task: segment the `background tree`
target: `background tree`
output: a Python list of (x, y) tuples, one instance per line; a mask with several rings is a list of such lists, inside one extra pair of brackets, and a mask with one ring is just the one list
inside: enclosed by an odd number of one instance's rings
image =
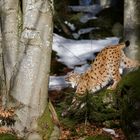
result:
[(124, 3), (124, 33), (125, 39), (126, 39), (130, 40), (131, 44), (130, 48), (126, 50), (128, 51), (127, 52), (128, 56), (134, 59), (140, 60), (140, 31), (139, 33), (140, 29), (140, 1), (138, 0), (129, 1), (131, 0), (125, 0)]
[[(3, 107), (13, 107), (17, 110), (15, 111), (16, 117), (16, 121), (14, 129), (19, 136), (25, 137), (28, 139), (47, 139), (49, 131), (45, 131), (45, 126), (44, 128), (41, 129), (42, 121), (38, 119), (45, 113), (45, 107), (48, 111), (48, 104), (47, 100), (48, 96), (48, 86), (50, 67), (51, 52), (52, 36), (53, 22), (52, 24), (53, 10), (53, 5), (52, 1), (46, 0), (37, 0), (39, 1), (31, 0), (2, 0), (0, 3), (0, 26), (1, 30), (0, 41), (0, 64), (1, 62), (0, 76), (3, 82), (1, 82), (1, 93), (2, 97)], [(47, 120), (42, 123), (47, 126)], [(46, 132), (43, 135), (42, 130)], [(53, 106), (50, 106), (51, 111)], [(34, 132), (30, 135), (29, 132)], [(46, 120), (48, 119), (46, 115)], [(39, 129), (39, 133), (37, 133)]]
[[(122, 87), (123, 101), (121, 105), (122, 111), (122, 116), (121, 114), (122, 120), (122, 124), (123, 130), (125, 130), (126, 135), (128, 139), (132, 139), (136, 140), (139, 139), (140, 133), (140, 120), (139, 116), (140, 108), (140, 104), (139, 106), (140, 100), (139, 96), (140, 88), (139, 84), (140, 74), (140, 68), (139, 70), (131, 74), (131, 73), (123, 80), (122, 81), (123, 85)], [(126, 50), (127, 55), (132, 58), (140, 61), (140, 1), (136, 0), (130, 1), (132, 0), (124, 0), (124, 37), (126, 40), (130, 40), (130, 48), (129, 46)]]

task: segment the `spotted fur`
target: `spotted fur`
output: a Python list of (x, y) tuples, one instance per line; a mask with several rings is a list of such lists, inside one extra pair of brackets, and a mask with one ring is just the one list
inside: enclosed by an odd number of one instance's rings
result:
[(110, 83), (110, 81), (113, 81), (113, 84), (108, 87), (110, 89), (115, 89), (117, 85), (121, 78), (120, 71), (119, 73), (119, 68), (127, 68), (125, 69), (134, 68), (140, 66), (140, 64), (136, 61), (129, 58), (124, 54), (123, 49), (124, 48), (128, 45), (128, 42), (124, 43), (123, 43), (116, 45), (109, 46), (105, 48), (99, 53), (95, 59), (96, 60), (92, 63), (90, 68), (84, 73), (80, 75), (81, 74), (74, 73), (70, 73), (66, 79), (68, 82), (72, 83), (73, 87), (76, 86), (76, 94), (78, 94), (80, 96), (85, 95), (86, 91), (95, 92), (99, 90), (104, 87)]

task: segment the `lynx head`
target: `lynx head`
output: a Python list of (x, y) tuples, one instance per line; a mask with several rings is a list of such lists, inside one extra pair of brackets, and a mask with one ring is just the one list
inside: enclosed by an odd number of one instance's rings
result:
[(70, 72), (69, 74), (68, 72), (66, 79), (65, 77), (65, 81), (71, 84), (72, 88), (76, 87), (78, 83), (80, 78), (80, 74), (74, 72)]

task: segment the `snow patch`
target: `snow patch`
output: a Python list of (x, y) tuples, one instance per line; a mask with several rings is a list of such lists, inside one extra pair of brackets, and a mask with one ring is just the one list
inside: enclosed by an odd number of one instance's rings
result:
[(114, 130), (109, 128), (103, 128), (103, 132), (104, 131), (110, 134), (116, 136), (114, 137), (118, 137), (118, 133), (117, 135)]
[(60, 90), (64, 88), (68, 87), (68, 85), (65, 81), (65, 76), (50, 76), (49, 83), (49, 90)]
[(98, 40), (75, 40), (67, 39), (56, 34), (54, 34), (53, 41), (53, 49), (56, 53), (57, 51), (58, 61), (64, 64), (68, 67), (70, 68), (74, 68), (76, 66), (74, 65), (79, 65), (86, 64), (87, 62), (87, 60), (93, 60), (95, 56), (94, 55), (95, 52), (99, 52), (100, 51), (105, 47), (112, 44), (117, 44), (119, 40), (120, 39), (116, 37), (112, 37)]

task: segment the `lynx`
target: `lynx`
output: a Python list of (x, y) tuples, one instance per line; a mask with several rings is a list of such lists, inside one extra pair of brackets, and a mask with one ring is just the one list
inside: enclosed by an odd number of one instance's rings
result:
[(129, 42), (127, 41), (124, 43), (118, 44), (116, 45), (112, 45), (105, 48), (99, 53), (95, 59), (95, 60), (91, 65), (91, 66), (85, 73), (81, 74), (79, 74), (72, 72), (68, 74), (68, 77), (66, 77), (66, 81), (70, 82), (72, 84), (72, 88), (76, 86), (76, 94), (80, 96), (81, 96), (85, 95), (86, 91), (95, 92), (101, 89), (106, 86), (112, 81), (113, 81), (113, 84), (108, 87), (110, 89), (115, 89), (118, 83), (121, 79), (121, 74), (120, 76), (119, 68), (127, 68), (125, 69), (134, 68), (140, 66), (139, 62), (131, 59), (127, 57), (124, 53), (123, 49), (127, 46), (129, 46)]

